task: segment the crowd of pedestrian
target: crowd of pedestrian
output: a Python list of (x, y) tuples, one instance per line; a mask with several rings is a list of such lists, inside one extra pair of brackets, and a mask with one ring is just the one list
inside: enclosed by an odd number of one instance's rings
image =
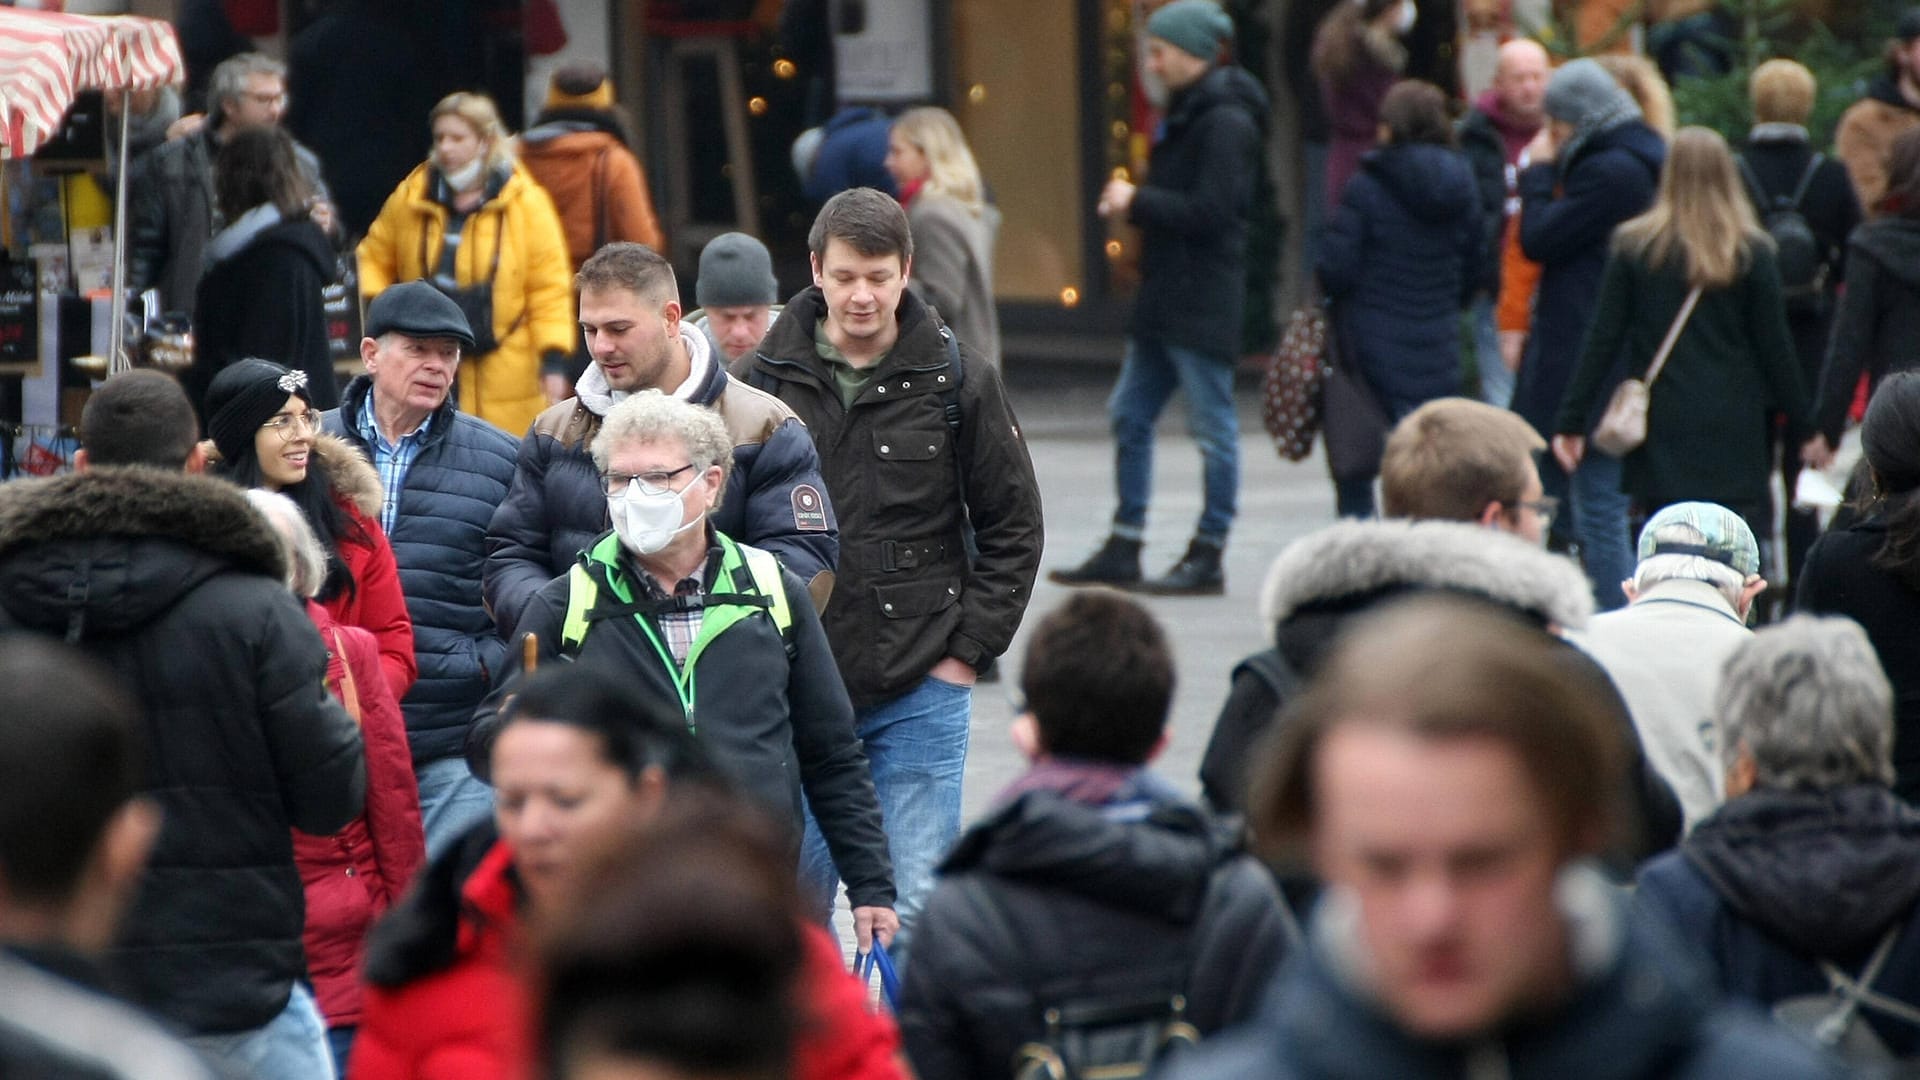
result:
[[(1920, 12), (1899, 21), (1889, 74), (1846, 119), (1832, 160), (1806, 134), (1816, 84), (1791, 60), (1758, 68), (1747, 142), (1675, 123), (1660, 69), (1633, 56), (1550, 64), (1537, 44), (1508, 42), (1470, 111), (1404, 71), (1415, 3), (1341, 0), (1311, 38), (1331, 153), (1312, 265), (1347, 397), (1326, 396), (1340, 520), (1286, 545), (1258, 591), (1265, 645), (1235, 666), (1190, 795), (1156, 766), (1172, 735), (1177, 636), (1142, 596), (1219, 594), (1240, 479), (1233, 391), (1252, 178), (1270, 108), (1215, 0), (1171, 0), (1144, 20), (1145, 69), (1168, 91), (1147, 174), (1102, 185), (1098, 213), (1140, 227), (1143, 277), (1111, 401), (1116, 507), (1102, 547), (1048, 577), (1077, 590), (1032, 623), (1014, 671), (1020, 773), (969, 828), (961, 822), (976, 683), (1014, 646), (1044, 554), (1042, 491), (1005, 378), (992, 281), (998, 211), (955, 117), (937, 108), (861, 120), (894, 192), (856, 185), (826, 196), (807, 237), (811, 285), (783, 299), (766, 245), (732, 232), (703, 246), (689, 312), (604, 70), (563, 67), (533, 128), (514, 140), (485, 96), (458, 92), (433, 108), (430, 156), (390, 196), (357, 248), (365, 308), (356, 375), (341, 385), (314, 310), (342, 239), (316, 160), (280, 129), (285, 68), (248, 54), (213, 73), (209, 120), (145, 154), (134, 212), (135, 277), (196, 304), (205, 349), (182, 378), (136, 369), (92, 391), (73, 473), (0, 487), (0, 1076), (796, 1080), (995, 1077), (1809, 1077), (1893, 1074), (1920, 1054), (1920, 733), (1920, 375), (1911, 368), (1909, 227), (1920, 217), (1920, 131), (1885, 132), (1896, 109), (1920, 113)], [(1185, 553), (1159, 578), (1141, 574), (1156, 419), (1182, 391), (1202, 460), (1202, 511)], [(1795, 506), (1797, 475), (1829, 468), (1859, 396), (1861, 461), (1832, 522)], [(884, 971), (884, 1005), (851, 973), (833, 922), (844, 901), (858, 965)], [(1797, 613), (1756, 630), (1779, 591)]]

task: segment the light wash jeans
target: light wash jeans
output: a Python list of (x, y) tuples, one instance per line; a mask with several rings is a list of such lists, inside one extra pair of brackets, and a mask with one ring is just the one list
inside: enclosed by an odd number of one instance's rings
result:
[(1495, 304), (1492, 298), (1484, 295), (1475, 300), (1469, 311), (1472, 327), (1481, 400), (1502, 409), (1510, 407), (1516, 379), (1515, 373), (1507, 368), (1500, 354), (1498, 331), (1495, 322)]
[(1116, 444), (1116, 481), (1118, 500), (1112, 531), (1115, 536), (1139, 540), (1143, 535), (1152, 484), (1155, 423), (1176, 389), (1187, 397), (1190, 433), (1200, 449), (1203, 466), (1203, 510), (1194, 534), (1223, 547), (1235, 515), (1239, 471), (1237, 415), (1233, 398), (1234, 360), (1137, 337), (1130, 340), (1122, 368), (1107, 406)]
[[(971, 726), (971, 689), (926, 676), (911, 690), (887, 702), (856, 710), (856, 727), (870, 765), (887, 837), (896, 893), (895, 908), (903, 927), (890, 951), (897, 962), (904, 957), (910, 926), (932, 886), (934, 869), (952, 847), (960, 832), (962, 784)], [(801, 883), (814, 911), (830, 922), (839, 880), (823, 838), (809, 808), (801, 856)]]
[(494, 812), (493, 789), (473, 776), (464, 758), (455, 756), (418, 765), (416, 769), (427, 858), (431, 861), (456, 840)]
[(1541, 455), (1539, 470), (1545, 491), (1570, 505), (1569, 536), (1580, 547), (1581, 557), (1599, 611), (1611, 611), (1626, 605), (1621, 583), (1632, 575), (1636, 564), (1629, 528), (1630, 498), (1621, 489), (1622, 462), (1596, 450), (1590, 443), (1571, 481), (1550, 454)]
[(277, 1080), (333, 1080), (335, 1073), (326, 1026), (310, 991), (304, 984), (295, 982), (287, 1005), (280, 1014), (259, 1029), (241, 1032), (190, 1036), (186, 1041), (218, 1070), (235, 1077), (256, 1077)]

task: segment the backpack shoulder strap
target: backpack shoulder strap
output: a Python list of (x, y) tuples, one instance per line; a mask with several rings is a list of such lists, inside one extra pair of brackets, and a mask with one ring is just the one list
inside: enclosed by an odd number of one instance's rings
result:
[(1737, 154), (1735, 159), (1744, 182), (1748, 187), (1756, 203), (1763, 212), (1771, 208), (1771, 199), (1745, 154)]
[(1792, 194), (1790, 204), (1792, 209), (1798, 211), (1817, 172), (1825, 159), (1823, 154), (1816, 152), (1812, 156), (1798, 184)]
[(1237, 678), (1243, 671), (1253, 674), (1260, 679), (1273, 691), (1275, 698), (1283, 704), (1295, 696), (1301, 683), (1299, 675), (1286, 660), (1276, 646), (1249, 656), (1238, 663), (1233, 670), (1232, 676)]
[(793, 613), (782, 578), (780, 565), (772, 554), (757, 548), (742, 545), (737, 547), (748, 580), (742, 583), (736, 570), (734, 588), (744, 591), (750, 587), (753, 596), (764, 599), (768, 612), (781, 636), (789, 661), (797, 657)]

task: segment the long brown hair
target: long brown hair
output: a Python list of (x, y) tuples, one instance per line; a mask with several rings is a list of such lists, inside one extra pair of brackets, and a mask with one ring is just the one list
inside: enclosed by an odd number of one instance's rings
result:
[(1886, 155), (1886, 191), (1875, 208), (1881, 214), (1920, 219), (1920, 127), (1904, 132), (1894, 139)]
[(1689, 285), (1712, 289), (1729, 285), (1749, 266), (1754, 245), (1771, 243), (1760, 229), (1725, 138), (1706, 127), (1690, 126), (1677, 131), (1662, 172), (1654, 207), (1619, 227), (1614, 237), (1614, 250), (1637, 257), (1657, 268), (1680, 259)]
[(1364, 38), (1373, 21), (1386, 11), (1399, 5), (1402, 0), (1339, 0), (1334, 9), (1322, 18), (1316, 30), (1310, 55), (1310, 68), (1316, 77), (1337, 88), (1345, 84), (1359, 63), (1359, 51), (1365, 47)]

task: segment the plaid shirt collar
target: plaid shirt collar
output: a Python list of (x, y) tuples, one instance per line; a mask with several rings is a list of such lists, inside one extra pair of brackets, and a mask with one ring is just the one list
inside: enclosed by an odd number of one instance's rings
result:
[(396, 524), (398, 506), (407, 473), (422, 450), (426, 436), (432, 427), (438, 410), (429, 413), (416, 429), (401, 436), (396, 443), (389, 444), (380, 430), (375, 416), (373, 391), (370, 386), (363, 398), (357, 424), (359, 432), (371, 450), (373, 462), (383, 487), (383, 500), (380, 520), (383, 531), (390, 536)]

